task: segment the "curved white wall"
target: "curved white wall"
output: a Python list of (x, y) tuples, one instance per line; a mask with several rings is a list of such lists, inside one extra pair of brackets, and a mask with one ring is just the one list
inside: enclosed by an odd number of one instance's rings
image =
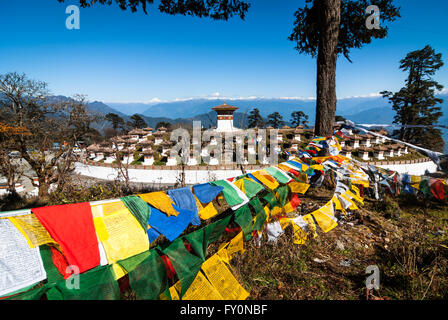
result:
[[(133, 169), (129, 168), (128, 171), (131, 182), (142, 183), (173, 184), (181, 182), (182, 170), (165, 170)], [(242, 174), (242, 170), (222, 170), (185, 170), (185, 183), (189, 185), (230, 178), (238, 176)], [(403, 164), (375, 164), (376, 166), (395, 171), (412, 175), (424, 175), (427, 169), (431, 173), (438, 171), (435, 163), (431, 161), (426, 162)], [(111, 167), (98, 166), (76, 163), (75, 166), (75, 172), (81, 175), (106, 180), (114, 180), (117, 176), (118, 171)], [(254, 169), (245, 171), (252, 172), (260, 169)]]
[[(128, 169), (129, 176), (131, 182), (142, 183), (150, 183), (173, 184), (181, 181), (181, 170), (155, 170), (133, 169)], [(195, 184), (229, 178), (238, 176), (242, 174), (242, 170), (187, 170), (185, 173), (185, 184)], [(75, 163), (75, 172), (84, 176), (107, 180), (114, 180), (117, 176), (118, 171), (114, 168), (108, 167), (93, 166), (80, 163)], [(257, 170), (247, 170), (247, 172), (252, 172)]]
[(430, 161), (428, 162), (417, 163), (407, 164), (396, 164), (380, 165), (376, 165), (379, 167), (395, 171), (404, 174), (416, 175), (420, 176), (425, 174), (426, 170), (430, 171), (429, 172), (429, 173), (433, 173), (437, 171), (437, 166), (434, 162)]

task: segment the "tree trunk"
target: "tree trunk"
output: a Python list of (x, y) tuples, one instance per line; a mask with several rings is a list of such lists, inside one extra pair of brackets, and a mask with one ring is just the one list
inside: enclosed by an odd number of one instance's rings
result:
[(341, 0), (314, 0), (318, 2), (319, 10), (319, 43), (317, 61), (317, 92), (316, 111), (315, 130), (314, 134), (318, 136), (329, 136), (333, 134), (333, 126), (335, 117), (337, 100), (336, 95), (336, 75), (337, 53), (338, 40), (340, 21)]
[(15, 184), (16, 184), (15, 178), (13, 173), (10, 173), (7, 178), (8, 190), (11, 194), (13, 194), (17, 193), (16, 190)]
[(38, 180), (39, 184), (38, 189), (38, 196), (40, 199), (44, 199), (48, 198), (50, 185), (47, 181), (46, 183), (46, 179), (44, 177), (43, 179), (39, 177)]

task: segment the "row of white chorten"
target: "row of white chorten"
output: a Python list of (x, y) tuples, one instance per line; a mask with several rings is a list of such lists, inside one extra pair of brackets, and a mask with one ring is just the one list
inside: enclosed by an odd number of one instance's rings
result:
[[(96, 162), (114, 163), (118, 155), (122, 163), (131, 163), (135, 160), (141, 160), (142, 155), (144, 160), (141, 164), (148, 165), (153, 165), (155, 161), (154, 156), (157, 152), (158, 160), (166, 159), (165, 165), (170, 166), (178, 165), (179, 159), (170, 156), (174, 144), (170, 139), (170, 134), (164, 126), (153, 132), (153, 128), (134, 129), (126, 135), (113, 138), (106, 142), (89, 146), (87, 150), (87, 158)], [(350, 140), (341, 142), (342, 155), (351, 158), (354, 152), (363, 160), (368, 160), (372, 157), (379, 160), (383, 160), (387, 157), (398, 157), (409, 152), (407, 146), (397, 144), (391, 145), (384, 145), (387, 139), (368, 134), (353, 134), (352, 129), (346, 129)], [(239, 108), (225, 104), (211, 108), (217, 113), (217, 127), (212, 129), (218, 133), (234, 133), (234, 143), (245, 144), (243, 154), (247, 161), (247, 155), (253, 155), (257, 153), (254, 140), (250, 143), (240, 134), (244, 131), (233, 126), (233, 113)], [(285, 126), (278, 130), (276, 137), (278, 143), (275, 148), (276, 152), (287, 154), (289, 159), (295, 158), (298, 152), (300, 143), (303, 147), (306, 141), (313, 137), (313, 129), (307, 129), (300, 125), (295, 128)], [(199, 147), (199, 142), (193, 136), (191, 149), (187, 165), (198, 165), (201, 161), (192, 149), (197, 149), (202, 157), (210, 157), (209, 164), (213, 165), (221, 162), (213, 152), (209, 154), (208, 145), (212, 146), (218, 143), (215, 137), (211, 137), (210, 142), (203, 143)], [(268, 164), (267, 151), (264, 147), (258, 160), (260, 164)], [(271, 137), (270, 132), (275, 128), (267, 127), (267, 137)], [(380, 129), (379, 134), (387, 135), (386, 131)], [(262, 137), (258, 135), (255, 141), (260, 142)], [(133, 158), (138, 150), (139, 159)], [(335, 126), (335, 130), (339, 130), (341, 126)], [(235, 150), (234, 144), (230, 149)]]

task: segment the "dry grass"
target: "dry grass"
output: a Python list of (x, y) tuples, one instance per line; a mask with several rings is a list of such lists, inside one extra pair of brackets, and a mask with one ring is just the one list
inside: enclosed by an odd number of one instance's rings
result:
[[(234, 272), (243, 285), (251, 294), (249, 299), (341, 299), (345, 300), (358, 299), (366, 299), (365, 281), (368, 275), (365, 270), (368, 265), (375, 264), (380, 268), (380, 291), (374, 292), (375, 296), (387, 299), (448, 299), (448, 235), (448, 207), (444, 204), (426, 201), (423, 203), (411, 202), (405, 197), (401, 197), (397, 200), (387, 199), (382, 203), (367, 200), (364, 208), (352, 215), (346, 223), (340, 225), (328, 233), (320, 233), (318, 237), (303, 245), (299, 246), (292, 244), (292, 234), (288, 232), (280, 237), (276, 244), (268, 243), (264, 238), (259, 248), (250, 242), (245, 253), (232, 261)], [(345, 261), (349, 261), (349, 266), (340, 265)]]

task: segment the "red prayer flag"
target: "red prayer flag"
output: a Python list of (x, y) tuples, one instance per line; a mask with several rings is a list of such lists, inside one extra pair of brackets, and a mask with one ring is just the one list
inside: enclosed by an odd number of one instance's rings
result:
[(301, 204), (301, 200), (299, 199), (298, 194), (293, 194), (290, 201), (291, 204), (294, 209), (294, 210)]
[[(100, 255), (96, 231), (94, 226), (90, 203), (80, 203), (78, 204), (60, 205), (37, 208), (31, 210), (53, 238), (60, 246), (63, 254), (68, 264), (79, 267), (79, 274), (100, 265)], [(60, 270), (63, 264), (59, 263), (60, 273), (67, 277), (65, 270)], [(55, 259), (55, 253), (53, 250), (53, 259)]]

